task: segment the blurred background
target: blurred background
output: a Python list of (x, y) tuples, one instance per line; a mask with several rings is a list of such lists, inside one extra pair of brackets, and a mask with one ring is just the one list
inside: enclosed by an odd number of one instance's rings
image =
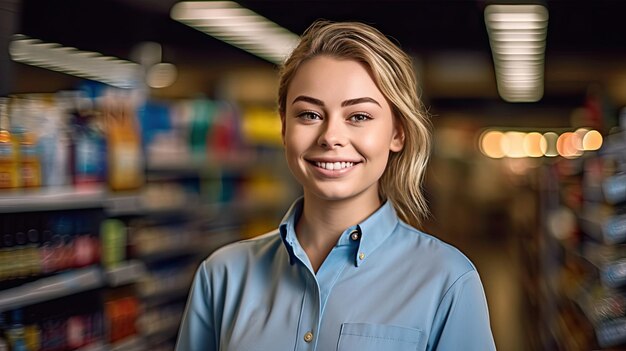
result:
[(278, 65), (314, 19), (365, 21), (383, 31), (413, 57), (422, 95), (434, 125), (434, 149), (425, 188), (433, 214), (423, 229), (461, 249), (476, 264), (485, 288), (498, 350), (626, 350), (626, 207), (626, 49), (626, 1), (490, 1), (474, 0), (370, 1), (257, 1), (179, 3), (174, 0), (0, 0), (0, 350), (172, 350), (192, 276), (199, 262), (213, 250), (229, 242), (255, 236), (275, 228), (293, 200), (302, 192), (285, 165), (276, 106)]

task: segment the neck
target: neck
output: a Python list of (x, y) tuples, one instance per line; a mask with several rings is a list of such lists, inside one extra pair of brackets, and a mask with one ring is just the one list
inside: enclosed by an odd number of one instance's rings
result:
[(301, 245), (308, 256), (314, 270), (316, 271), (338, 240), (344, 230), (361, 222), (368, 217), (380, 207), (381, 202), (377, 195), (365, 194), (358, 195), (352, 198), (339, 200), (332, 200), (322, 199), (305, 191), (304, 196), (304, 205), (301, 217), (296, 225), (296, 234)]

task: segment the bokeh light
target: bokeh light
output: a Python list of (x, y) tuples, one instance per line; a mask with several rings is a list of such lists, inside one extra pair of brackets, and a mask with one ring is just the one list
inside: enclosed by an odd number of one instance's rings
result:
[(553, 132), (548, 132), (543, 134), (542, 142), (541, 143), (541, 147), (545, 156), (550, 157), (554, 157), (558, 156), (558, 151), (556, 146), (558, 138), (558, 134)]
[(480, 148), (482, 153), (487, 156), (491, 158), (501, 158), (505, 156), (502, 147), (502, 140), (504, 136), (503, 132), (495, 131), (487, 131), (482, 134), (480, 141)]
[(580, 156), (586, 151), (592, 151), (597, 150), (602, 146), (603, 140), (602, 134), (596, 130), (592, 130), (585, 128), (580, 128), (575, 131), (566, 131), (561, 133), (551, 132), (542, 133), (537, 131), (528, 132), (514, 131), (500, 131), (492, 129), (487, 130), (482, 133), (479, 138), (479, 146), (480, 150), (485, 156), (498, 159), (503, 157), (510, 158), (533, 158), (562, 156), (568, 158), (575, 158)]
[(557, 150), (560, 156), (567, 158), (574, 158), (579, 156), (583, 153), (576, 148), (577, 141), (575, 140), (579, 137), (575, 133), (571, 132), (565, 132), (560, 135), (557, 140), (557, 145), (556, 143)]
[(603, 138), (601, 134), (601, 133), (596, 130), (592, 130), (588, 132), (587, 132), (583, 138), (582, 143), (583, 149), (586, 151), (592, 151), (600, 149), (603, 143)]
[(514, 158), (521, 158), (526, 156), (524, 149), (524, 140), (526, 133), (511, 131), (505, 133), (501, 144), (504, 152), (507, 157)]
[(532, 132), (525, 135), (523, 142), (523, 146), (526, 156), (533, 157), (541, 157), (544, 155), (544, 151), (541, 146), (541, 142), (543, 137), (540, 133), (536, 132)]

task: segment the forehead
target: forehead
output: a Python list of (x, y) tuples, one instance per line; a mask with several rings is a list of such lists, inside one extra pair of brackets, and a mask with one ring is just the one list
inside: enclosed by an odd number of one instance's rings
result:
[(294, 98), (300, 95), (305, 95), (314, 97), (328, 102), (365, 97), (371, 97), (377, 100), (384, 100), (384, 96), (377, 86), (369, 68), (364, 64), (355, 60), (347, 59), (340, 59), (322, 55), (308, 60), (299, 67), (290, 84), (287, 93), (287, 104), (289, 105)]

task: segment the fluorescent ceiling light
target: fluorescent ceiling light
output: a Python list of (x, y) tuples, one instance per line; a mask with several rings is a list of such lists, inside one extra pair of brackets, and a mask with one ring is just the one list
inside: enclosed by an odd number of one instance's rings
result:
[(70, 47), (64, 47), (57, 43), (47, 43), (19, 34), (14, 36), (9, 48), (10, 55), (13, 61), (27, 64), (88, 79), (99, 81), (120, 88), (131, 88), (136, 86), (137, 80), (140, 76), (140, 64), (108, 56), (104, 56), (100, 53), (83, 51)]
[(281, 64), (297, 44), (299, 40), (298, 36), (264, 17), (232, 1), (186, 1), (175, 4), (170, 13), (171, 18), (239, 48), (277, 64)]
[(543, 95), (544, 59), (548, 20), (548, 10), (542, 5), (517, 5), (488, 5), (484, 12), (485, 22), (491, 46), (499, 94), (505, 100), (511, 102), (531, 102), (538, 101)]

